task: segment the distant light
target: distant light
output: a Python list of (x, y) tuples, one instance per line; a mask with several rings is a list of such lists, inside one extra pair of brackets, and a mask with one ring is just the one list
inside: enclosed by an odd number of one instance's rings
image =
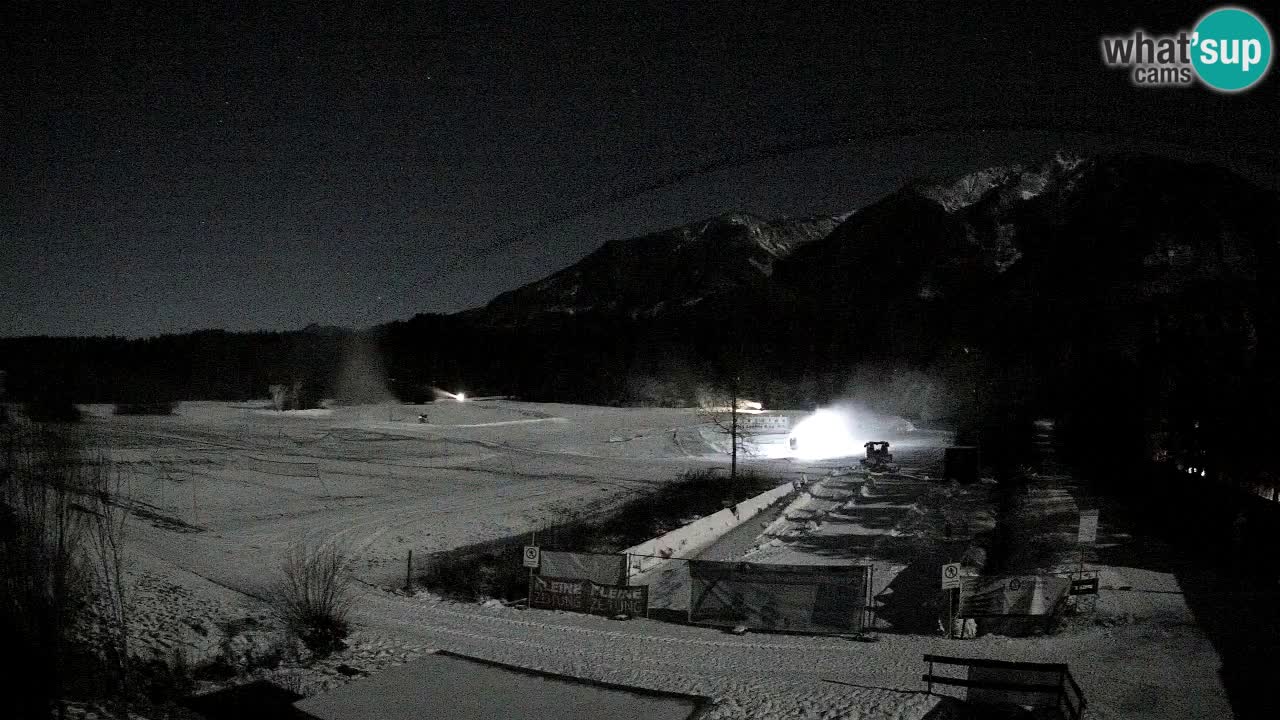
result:
[(1206, 475), (1206, 471), (1205, 470), (1201, 470), (1200, 472), (1200, 476), (1203, 477), (1207, 476)]
[(465, 402), (466, 398), (464, 393), (460, 392), (455, 395), (456, 400), (459, 402)]

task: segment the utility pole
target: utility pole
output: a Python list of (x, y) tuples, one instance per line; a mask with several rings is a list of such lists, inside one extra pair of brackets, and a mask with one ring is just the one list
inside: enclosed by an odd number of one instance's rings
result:
[(738, 377), (735, 374), (731, 386), (731, 440), (732, 445), (731, 450), (731, 486), (736, 484), (736, 477), (738, 446), (737, 427)]

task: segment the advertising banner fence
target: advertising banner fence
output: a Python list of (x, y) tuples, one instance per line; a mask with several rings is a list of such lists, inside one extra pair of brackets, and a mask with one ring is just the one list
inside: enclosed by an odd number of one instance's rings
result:
[(605, 585), (625, 585), (627, 572), (626, 556), (619, 554), (586, 553), (543, 550), (541, 554), (541, 574), (552, 577), (585, 580)]
[(790, 428), (790, 417), (782, 415), (759, 415), (748, 414), (739, 416), (738, 423), (741, 428), (748, 432), (771, 433), (786, 433)]
[(964, 577), (961, 584), (959, 617), (971, 617), (1018, 615), (1051, 615), (1071, 587), (1071, 578), (1054, 576), (1023, 575), (995, 577)]
[(841, 633), (860, 632), (864, 626), (868, 603), (868, 568), (864, 566), (816, 566), (739, 563), (691, 560), (688, 564), (691, 584), (689, 618), (691, 622), (727, 626), (744, 626), (757, 629), (823, 633)]
[(589, 580), (533, 575), (530, 579), (529, 606), (535, 608), (563, 610), (609, 616), (623, 615), (642, 616), (647, 611), (648, 588), (644, 586), (633, 587), (596, 583)]

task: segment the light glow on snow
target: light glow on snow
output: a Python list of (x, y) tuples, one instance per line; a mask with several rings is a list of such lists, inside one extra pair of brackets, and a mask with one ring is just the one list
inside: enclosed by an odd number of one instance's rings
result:
[(791, 432), (788, 440), (794, 444), (793, 456), (801, 459), (814, 460), (854, 456), (862, 450), (862, 444), (853, 431), (854, 424), (848, 412), (835, 409), (818, 409), (811, 415), (801, 420)]

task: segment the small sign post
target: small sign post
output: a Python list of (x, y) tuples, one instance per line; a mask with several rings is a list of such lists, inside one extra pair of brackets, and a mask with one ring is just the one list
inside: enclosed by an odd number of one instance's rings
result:
[(540, 549), (538, 546), (530, 545), (523, 548), (523, 566), (532, 569), (538, 568), (540, 564)]
[(947, 608), (946, 623), (947, 639), (952, 638), (954, 629), (953, 606), (953, 600), (954, 590), (960, 588), (960, 563), (948, 563), (941, 566), (941, 586), (947, 595)]
[(945, 590), (950, 590), (960, 588), (960, 563), (950, 563), (942, 565), (941, 587)]
[(527, 606), (531, 607), (534, 589), (534, 577), (535, 569), (539, 568), (540, 564), (540, 548), (537, 544), (537, 530), (531, 532), (530, 540), (530, 544), (523, 547), (522, 558), (522, 565), (528, 569), (529, 577), (528, 583), (529, 585), (527, 599), (526, 597)]
[[(1099, 513), (1097, 509), (1082, 511), (1080, 515), (1077, 539), (1079, 548), (1079, 561), (1077, 579), (1083, 579), (1085, 550), (1085, 544), (1091, 544), (1096, 542), (1099, 519)], [(1095, 585), (1093, 609), (1096, 610), (1096, 585)]]

